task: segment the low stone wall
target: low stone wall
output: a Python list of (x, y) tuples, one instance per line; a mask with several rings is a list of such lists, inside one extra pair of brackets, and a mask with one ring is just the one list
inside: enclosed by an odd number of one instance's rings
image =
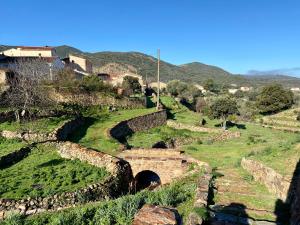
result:
[(28, 155), (30, 153), (31, 149), (30, 147), (24, 147), (20, 149), (8, 154), (1, 157), (0, 158), (0, 169), (13, 165), (13, 164), (18, 162)]
[(131, 168), (128, 162), (110, 155), (90, 149), (85, 148), (77, 144), (69, 142), (61, 142), (57, 144), (59, 154), (64, 158), (71, 159), (78, 159), (82, 161), (101, 168), (105, 167), (111, 174), (106, 180), (101, 183), (93, 184), (73, 192), (67, 192), (47, 197), (28, 198), (19, 200), (5, 199), (0, 199), (0, 219), (4, 218), (12, 212), (19, 213), (26, 215), (30, 215), (46, 211), (54, 211), (84, 203), (117, 197), (123, 194), (128, 194), (130, 185), (133, 179)]
[(127, 120), (121, 122), (109, 130), (109, 135), (114, 138), (121, 142), (124, 142), (124, 139), (128, 136), (136, 132), (147, 130), (152, 128), (166, 124), (167, 118), (167, 114), (165, 110), (160, 111), (152, 113), (141, 116), (140, 116)]
[(195, 132), (202, 132), (215, 134), (211, 140), (214, 141), (223, 141), (235, 138), (238, 138), (242, 135), (240, 134), (242, 133), (238, 132), (225, 131), (221, 129), (203, 127), (199, 126), (194, 126), (186, 124), (179, 123), (175, 121), (169, 120), (168, 119), (167, 124), (168, 126), (177, 129), (184, 129), (189, 130)]
[(239, 138), (241, 135), (241, 133), (237, 131), (235, 132), (228, 131), (225, 131), (221, 132), (221, 133), (217, 135), (212, 138), (213, 141), (224, 141), (236, 138)]
[(9, 214), (14, 213), (19, 213), (25, 215), (31, 215), (42, 212), (49, 211), (54, 211), (58, 210), (79, 204), (107, 199), (112, 198), (117, 196), (113, 187), (111, 186), (115, 186), (115, 181), (111, 178), (106, 181), (102, 183), (93, 184), (88, 186), (89, 187), (82, 188), (74, 192), (67, 192), (47, 197), (29, 198), (19, 200), (7, 199), (0, 199), (0, 219), (6, 218)]
[(36, 142), (57, 141), (63, 141), (67, 139), (68, 135), (74, 131), (84, 123), (84, 119), (81, 117), (77, 117), (77, 118), (67, 121), (64, 124), (57, 128), (53, 131), (49, 133), (43, 133), (19, 132), (9, 131), (5, 130), (0, 133), (1, 136), (8, 139), (16, 139), (14, 138), (20, 139), (31, 142)]
[(67, 91), (54, 91), (56, 92), (51, 93), (51, 97), (56, 101), (60, 103), (73, 103), (81, 105), (89, 106), (93, 106), (108, 107), (112, 106), (118, 109), (127, 109), (144, 108), (146, 104), (146, 99), (144, 98), (126, 98), (128, 97), (117, 98), (107, 95), (101, 95), (89, 93), (90, 94), (78, 93), (71, 93)]
[(98, 167), (105, 167), (117, 181), (118, 183), (122, 184), (122, 190), (120, 190), (123, 194), (128, 192), (129, 185), (133, 178), (131, 168), (128, 162), (116, 157), (91, 149), (86, 148), (78, 144), (70, 142), (62, 142), (58, 144), (58, 151), (61, 157), (69, 159), (79, 159), (79, 160)]
[(284, 177), (271, 168), (268, 167), (259, 162), (249, 159), (243, 158), (241, 162), (241, 166), (246, 170), (253, 176), (255, 180), (263, 184), (267, 187), (270, 192), (274, 193), (277, 197), (283, 201), (286, 201), (288, 196), (289, 188), (291, 184), (291, 180), (289, 180)]
[(220, 129), (216, 129), (204, 127), (198, 126), (194, 126), (186, 124), (179, 123), (175, 121), (169, 120), (168, 119), (167, 124), (168, 126), (177, 129), (184, 129), (189, 130), (194, 132), (198, 132), (213, 133), (219, 133), (223, 131)]

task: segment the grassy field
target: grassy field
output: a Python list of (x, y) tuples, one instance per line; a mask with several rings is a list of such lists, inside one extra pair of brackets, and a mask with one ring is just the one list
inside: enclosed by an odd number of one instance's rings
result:
[(292, 130), (300, 132), (300, 121), (297, 121), (297, 116), (300, 111), (300, 108), (291, 108), (293, 109), (286, 110), (284, 111), (273, 115), (265, 116), (262, 119), (263, 123), (270, 126), (284, 129), (288, 130)]
[(0, 198), (11, 198), (16, 199), (25, 198), (29, 196), (35, 197), (36, 196), (46, 196), (68, 191), (74, 191), (79, 188), (84, 187), (90, 184), (99, 182), (109, 175), (108, 174), (105, 169), (95, 167), (81, 162), (77, 160), (69, 160), (61, 158), (54, 148), (43, 145), (38, 145), (38, 147), (32, 150), (31, 154), (26, 158), (14, 165), (5, 169), (0, 170)]
[(0, 157), (8, 154), (25, 146), (27, 144), (20, 140), (14, 139), (9, 139), (9, 140), (2, 137), (0, 137)]
[(146, 203), (164, 206), (175, 207), (179, 208), (179, 212), (183, 217), (185, 219), (189, 212), (194, 211), (204, 218), (206, 216), (205, 209), (199, 208), (193, 208), (192, 203), (194, 199), (194, 195), (196, 186), (192, 183), (195, 183), (196, 176), (192, 176), (176, 182), (168, 186), (163, 187), (156, 191), (151, 191), (145, 190), (134, 195), (126, 195), (118, 199), (95, 203), (90, 203), (83, 206), (79, 206), (50, 214), (49, 212), (25, 218), (21, 216), (16, 215), (6, 220), (6, 222), (0, 223), (1, 225), (8, 224), (22, 224), (26, 225), (33, 224), (79, 224), (83, 225), (94, 224), (109, 225), (113, 224), (120, 225), (131, 225), (136, 212)]
[(150, 148), (156, 143), (160, 141), (168, 142), (172, 140), (173, 139), (177, 139), (194, 138), (199, 140), (204, 139), (208, 136), (204, 133), (194, 132), (187, 130), (181, 129), (183, 130), (179, 130), (166, 126), (161, 126), (159, 127), (154, 128), (147, 130), (149, 131), (140, 132), (133, 134), (128, 140), (129, 145), (136, 148), (140, 147), (141, 148)]
[(156, 111), (153, 107), (152, 109), (141, 109), (125, 110), (114, 112), (109, 114), (107, 113), (100, 117), (96, 119), (92, 119), (91, 123), (86, 127), (79, 130), (72, 135), (71, 140), (72, 141), (79, 143), (87, 147), (93, 148), (100, 151), (108, 153), (113, 155), (117, 154), (120, 146), (119, 142), (111, 138), (107, 134), (108, 130), (112, 127), (119, 122), (142, 115), (150, 113)]
[(70, 116), (63, 116), (59, 117), (51, 117), (39, 119), (28, 122), (20, 122), (22, 123), (14, 122), (8, 122), (0, 123), (0, 130), (19, 131), (21, 131), (20, 132), (29, 130), (35, 132), (47, 133), (52, 131), (56, 128), (63, 124), (67, 120), (73, 118)]

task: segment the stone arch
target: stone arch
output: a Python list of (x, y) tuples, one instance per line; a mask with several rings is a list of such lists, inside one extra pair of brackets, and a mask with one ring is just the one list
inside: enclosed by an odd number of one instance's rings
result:
[(159, 175), (155, 172), (151, 170), (142, 170), (136, 174), (135, 179), (134, 177), (135, 190), (138, 191), (142, 190), (146, 188), (152, 189), (160, 185), (161, 183), (161, 179)]

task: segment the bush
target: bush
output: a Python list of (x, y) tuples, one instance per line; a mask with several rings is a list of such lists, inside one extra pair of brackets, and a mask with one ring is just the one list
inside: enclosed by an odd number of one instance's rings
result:
[(282, 110), (284, 110), (290, 108), (293, 104), (294, 103), (293, 98), (294, 97), (293, 93), (289, 90), (285, 90), (281, 85), (277, 84), (272, 84), (274, 85), (265, 86), (257, 97), (256, 104), (258, 108), (262, 114), (269, 114), (276, 113)]

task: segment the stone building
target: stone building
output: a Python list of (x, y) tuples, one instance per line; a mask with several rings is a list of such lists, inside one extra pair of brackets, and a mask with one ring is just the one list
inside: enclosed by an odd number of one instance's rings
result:
[(63, 59), (63, 63), (64, 62), (66, 66), (70, 67), (76, 72), (83, 72), (88, 74), (92, 74), (93, 72), (93, 67), (91, 62), (87, 59), (83, 57), (79, 56), (77, 56), (69, 54), (69, 57)]
[(52, 47), (44, 46), (46, 47), (38, 47), (22, 46), (18, 46), (20, 47), (13, 48), (0, 52), (0, 54), (11, 57), (47, 57), (45, 58), (53, 57), (57, 57), (55, 49)]

